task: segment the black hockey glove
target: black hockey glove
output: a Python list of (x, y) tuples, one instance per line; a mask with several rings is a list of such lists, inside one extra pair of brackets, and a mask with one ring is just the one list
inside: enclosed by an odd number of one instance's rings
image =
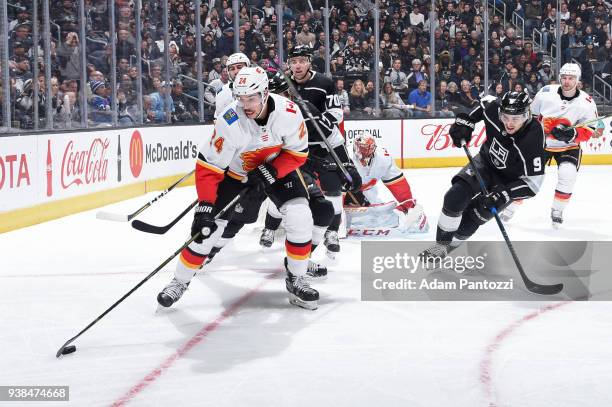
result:
[(195, 208), (194, 218), (191, 229), (191, 236), (194, 236), (199, 233), (199, 237), (193, 240), (197, 243), (202, 243), (203, 239), (211, 235), (217, 228), (213, 214), (214, 210), (214, 205), (208, 202), (200, 202)]
[(273, 166), (268, 163), (260, 164), (260, 165), (248, 173), (248, 183), (252, 185), (263, 184), (266, 191), (277, 179), (277, 171)]
[(480, 206), (490, 212), (494, 208), (499, 211), (504, 208), (507, 203), (511, 201), (510, 195), (507, 189), (502, 186), (497, 186), (490, 192), (486, 195), (480, 198)]
[(325, 138), (329, 138), (333, 132), (335, 124), (334, 123), (335, 121), (333, 117), (330, 113), (322, 113), (321, 115), (313, 116), (315, 120), (319, 126)]
[(308, 155), (308, 160), (310, 164), (312, 169), (318, 173), (332, 172), (337, 171), (338, 168), (335, 162), (332, 162), (324, 158), (312, 155)]
[(342, 186), (346, 191), (354, 192), (360, 190), (362, 183), (361, 177), (356, 168), (352, 162), (346, 162), (342, 164), (352, 179), (352, 182), (349, 182), (345, 177)]
[(351, 196), (345, 198), (345, 205), (351, 207), (367, 207), (371, 205), (367, 198), (365, 196), (362, 191), (351, 192), (352, 197), (349, 197)]
[(551, 134), (555, 139), (569, 143), (573, 142), (577, 136), (577, 132), (575, 128), (568, 126), (564, 124), (560, 124), (551, 130)]
[(472, 134), (475, 128), (475, 123), (471, 120), (467, 114), (463, 113), (458, 113), (455, 122), (450, 128), (449, 133), (453, 141), (453, 145), (457, 147), (462, 147), (462, 142), (464, 141), (467, 143), (472, 138)]

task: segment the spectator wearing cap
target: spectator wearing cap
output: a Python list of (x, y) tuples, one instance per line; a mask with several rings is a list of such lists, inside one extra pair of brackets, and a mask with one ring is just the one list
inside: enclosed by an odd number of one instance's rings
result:
[(174, 103), (170, 94), (171, 88), (171, 84), (168, 82), (162, 81), (157, 91), (152, 93), (149, 95), (151, 102), (151, 110), (154, 114), (152, 120), (153, 122), (158, 123), (163, 123), (167, 122), (168, 117), (167, 116), (166, 108), (167, 106), (171, 116), (175, 111)]
[(413, 109), (412, 113), (414, 118), (420, 118), (431, 117), (431, 94), (427, 90), (427, 82), (424, 80), (419, 80), (417, 88), (411, 91), (408, 97), (408, 104), (412, 105)]
[(23, 23), (27, 23), (31, 22), (31, 14), (30, 7), (28, 4), (27, 6), (23, 6), (18, 10), (16, 14), (17, 18), (9, 22), (8, 31), (10, 32), (14, 30), (16, 26)]
[(551, 61), (549, 60), (544, 60), (542, 63), (542, 67), (538, 72), (539, 77), (544, 85), (545, 86), (551, 83), (555, 78), (554, 74), (551, 69)]
[(90, 86), (92, 94), (90, 101), (89, 99), (90, 121), (95, 125), (107, 125), (112, 123), (111, 102), (109, 97), (110, 93), (110, 89), (104, 81), (95, 80), (90, 82)]
[(217, 42), (217, 47), (219, 54), (223, 55), (227, 55), (231, 54), (234, 48), (234, 31), (233, 27), (228, 27), (223, 30), (223, 34)]
[(210, 83), (216, 79), (218, 79), (221, 77), (221, 73), (223, 69), (222, 63), (220, 58), (214, 58), (212, 61), (213, 66), (209, 73), (208, 78), (208, 82)]
[(407, 79), (408, 92), (417, 89), (419, 82), (423, 80), (428, 82), (429, 78), (427, 73), (423, 72), (422, 67), (422, 63), (420, 59), (416, 58), (412, 60), (412, 71), (408, 74)]
[(12, 59), (23, 58), (27, 58), (27, 52), (29, 48), (26, 44), (20, 41), (15, 41), (10, 49), (12, 53), (11, 57)]

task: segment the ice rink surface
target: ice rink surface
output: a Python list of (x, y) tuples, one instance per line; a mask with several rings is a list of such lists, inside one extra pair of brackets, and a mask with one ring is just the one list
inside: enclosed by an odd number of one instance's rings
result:
[[(258, 247), (260, 225), (246, 229), (211, 264), (200, 271), (181, 300), (171, 309), (157, 313), (156, 295), (171, 279), (174, 261), (76, 341), (77, 352), (56, 360), (55, 351), (172, 254), (187, 239), (191, 215), (163, 236), (149, 235), (133, 230), (129, 224), (96, 220), (94, 210), (0, 235), (0, 385), (70, 385), (70, 403), (27, 402), (20, 405), (119, 406), (336, 406), (451, 406), (455, 407), (496, 406), (612, 406), (609, 384), (612, 376), (612, 304), (603, 302), (361, 302), (360, 293), (359, 241), (342, 241), (342, 252), (335, 264), (325, 260), (323, 250), (315, 254), (331, 268), (328, 281), (312, 284), (322, 294), (317, 312), (289, 306), (284, 285), (282, 238), (264, 253)], [(507, 228), (513, 240), (610, 240), (612, 234), (610, 166), (583, 166), (561, 230), (552, 231), (549, 216), (557, 170), (550, 166), (540, 195), (524, 204)], [(443, 197), (457, 168), (406, 170), (414, 194), (430, 218), (431, 232), (418, 238), (432, 241)], [(196, 196), (193, 187), (177, 189), (140, 216), (142, 220), (165, 225)], [(118, 213), (130, 213), (158, 193), (104, 207)], [(477, 232), (476, 240), (502, 240), (501, 234), (493, 221)], [(17, 406), (17, 401), (0, 405)]]

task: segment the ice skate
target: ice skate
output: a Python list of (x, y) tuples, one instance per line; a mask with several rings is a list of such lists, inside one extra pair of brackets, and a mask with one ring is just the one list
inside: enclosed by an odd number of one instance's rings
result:
[(327, 278), (327, 268), (324, 266), (309, 259), (308, 264), (307, 273), (306, 273), (308, 277), (314, 279), (323, 280)]
[(326, 230), (324, 237), (324, 244), (326, 248), (326, 253), (327, 257), (333, 260), (336, 258), (337, 253), (339, 253), (340, 249), (338, 234), (338, 232), (330, 230)]
[(287, 259), (285, 257), (285, 265), (287, 276), (285, 280), (286, 284), (286, 288), (289, 293), (289, 302), (294, 305), (311, 310), (316, 310), (318, 306), (319, 293), (309, 285), (306, 276), (295, 276), (289, 271)]
[(270, 248), (272, 245), (274, 241), (275, 235), (275, 231), (269, 229), (263, 228), (259, 243), (263, 248)]
[(179, 300), (183, 294), (187, 289), (189, 283), (184, 283), (180, 281), (175, 278), (173, 278), (171, 282), (157, 295), (157, 300), (160, 305), (164, 307), (169, 307)]
[(551, 213), (552, 226), (555, 230), (560, 228), (562, 223), (563, 223), (562, 211), (553, 209), (552, 208)]
[(444, 258), (448, 255), (449, 249), (447, 244), (436, 242), (435, 244), (422, 252), (418, 255), (423, 259), (423, 266), (427, 269), (433, 269), (438, 268)]

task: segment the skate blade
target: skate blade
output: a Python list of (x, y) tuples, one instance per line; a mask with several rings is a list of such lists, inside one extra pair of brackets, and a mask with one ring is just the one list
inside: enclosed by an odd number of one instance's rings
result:
[(326, 281), (328, 277), (328, 275), (327, 274), (322, 276), (314, 276), (307, 274), (306, 273), (306, 277), (310, 280), (319, 282)]
[(552, 228), (555, 230), (557, 230), (561, 228), (561, 224), (556, 222), (553, 222), (552, 224)]
[(316, 310), (318, 307), (318, 302), (317, 300), (313, 301), (306, 301), (302, 300), (298, 297), (295, 295), (290, 293), (289, 296), (289, 302), (293, 305), (306, 309), (311, 310)]
[(328, 249), (326, 249), (326, 256), (330, 259), (335, 261), (338, 254), (338, 252), (333, 252)]

